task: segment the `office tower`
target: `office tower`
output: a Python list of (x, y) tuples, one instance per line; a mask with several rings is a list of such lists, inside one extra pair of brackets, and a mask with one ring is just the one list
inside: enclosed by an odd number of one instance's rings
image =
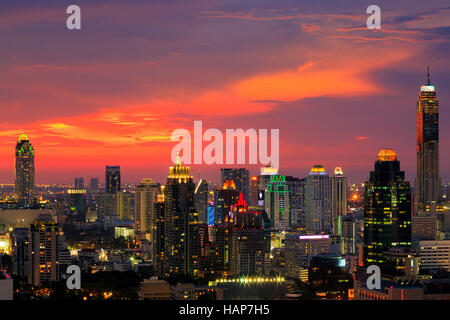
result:
[(118, 216), (120, 220), (125, 220), (129, 221), (133, 220), (133, 211), (132, 198), (132, 194), (127, 192), (121, 191), (117, 191), (114, 196), (116, 203), (115, 210), (112, 215)]
[(306, 228), (309, 232), (316, 233), (322, 232), (329, 233), (331, 232), (331, 193), (330, 178), (322, 165), (314, 165), (306, 179), (305, 192), (306, 221), (305, 222)]
[(87, 210), (86, 197), (86, 189), (70, 189), (66, 192), (69, 194), (69, 207), (70, 211), (69, 216), (69, 221), (74, 222), (82, 223), (86, 222), (86, 214)]
[(84, 182), (84, 178), (82, 177), (76, 177), (74, 183), (74, 188), (77, 189), (84, 189), (85, 187)]
[(259, 177), (257, 176), (252, 176), (250, 180), (250, 191), (249, 189), (250, 196), (249, 205), (252, 206), (258, 206), (258, 195), (259, 187), (258, 189), (259, 183)]
[(290, 176), (286, 176), (286, 182), (289, 192), (290, 222), (289, 222), (291, 226), (296, 226), (301, 225), (302, 205), (302, 179)]
[(290, 225), (290, 191), (288, 190), (288, 186), (286, 182), (286, 177), (281, 175), (270, 175), (270, 182), (266, 183), (264, 208), (272, 224), (272, 228), (276, 230), (287, 230)]
[(34, 182), (35, 178), (34, 155), (34, 150), (28, 138), (24, 133), (18, 139), (15, 151), (15, 192), (19, 207), (26, 208), (31, 207), (34, 202)]
[(354, 215), (353, 214), (347, 215), (342, 216), (341, 225), (341, 255), (355, 255), (357, 252), (357, 243), (356, 222), (354, 219)]
[(174, 166), (170, 168), (169, 175), (164, 189), (165, 205), (165, 253), (167, 260), (167, 273), (172, 275), (181, 274), (188, 275), (196, 277), (198, 273), (198, 237), (197, 233), (198, 221), (198, 214), (195, 209), (194, 202), (195, 185), (192, 176), (189, 175), (189, 167), (182, 166), (178, 155)]
[(400, 170), (400, 163), (397, 159), (397, 155), (392, 149), (382, 149), (378, 154), (374, 171), (370, 171), (370, 180), (365, 183), (364, 200), (364, 265), (367, 266), (374, 264), (380, 265), (382, 268), (386, 261), (384, 252), (393, 247), (405, 247), (407, 248), (411, 246), (411, 192), (410, 183), (406, 181), (404, 172)]
[(435, 86), (430, 84), (429, 71), (427, 85), (421, 87), (417, 105), (417, 176), (415, 186), (415, 207), (416, 211), (426, 211), (428, 206), (433, 203), (440, 203), (441, 183), (439, 173), (439, 103), (436, 97)]
[(302, 278), (302, 273), (304, 273), (308, 266), (308, 259), (314, 256), (328, 254), (330, 247), (330, 242), (329, 235), (306, 235), (290, 234), (286, 235), (285, 244), (285, 271), (288, 276), (298, 279)]
[(239, 199), (232, 209), (233, 214), (230, 223), (232, 227), (229, 246), (230, 246), (229, 262), (231, 275), (250, 274), (263, 274), (265, 270), (265, 255), (266, 244), (264, 236), (263, 219), (261, 211), (249, 209), (247, 204), (241, 192)]
[(214, 221), (216, 225), (223, 225), (225, 222), (225, 218), (230, 215), (231, 210), (231, 206), (236, 203), (239, 197), (240, 192), (236, 188), (235, 184), (233, 180), (226, 180), (223, 184), (221, 189), (215, 190), (215, 198), (214, 202), (215, 208), (214, 212), (215, 216)]
[(13, 274), (17, 275), (24, 279), (28, 277), (29, 271), (28, 249), (29, 239), (28, 240), (29, 235), (28, 228), (24, 228), (14, 228), (11, 237), (12, 256), (13, 268)]
[(95, 177), (94, 177), (90, 179), (90, 187), (91, 191), (96, 192), (94, 191), (98, 191), (99, 187), (99, 179)]
[(342, 217), (347, 214), (347, 178), (343, 174), (342, 168), (336, 167), (334, 171), (334, 176), (331, 177), (331, 211), (332, 225), (333, 235), (340, 236), (342, 232)]
[(105, 192), (109, 194), (113, 194), (121, 190), (121, 183), (120, 166), (106, 166), (105, 177)]
[(161, 277), (165, 277), (166, 268), (165, 264), (166, 260), (165, 247), (165, 210), (164, 191), (164, 187), (162, 187), (162, 194), (157, 196), (157, 200), (154, 204), (153, 214), (152, 219), (152, 259), (154, 267), (155, 274)]
[(221, 171), (222, 181), (221, 179), (222, 184), (228, 180), (233, 180), (238, 191), (243, 193), (245, 199), (248, 204), (250, 196), (250, 183), (249, 172), (247, 169), (243, 168), (234, 169), (230, 168), (222, 168)]
[(30, 265), (29, 270), (28, 283), (36, 286), (40, 286), (47, 282), (55, 281), (59, 281), (59, 229), (58, 225), (52, 222), (51, 218), (39, 218), (34, 221), (30, 228), (29, 236), (28, 259)]
[(266, 187), (266, 185), (270, 183), (272, 174), (273, 175), (278, 175), (278, 169), (273, 167), (267, 166), (261, 168), (260, 172), (260, 176), (258, 178), (258, 191), (259, 189), (258, 198), (258, 206), (264, 206), (264, 194)]
[(195, 207), (199, 215), (199, 223), (206, 224), (208, 224), (208, 184), (205, 180), (201, 179), (199, 180), (195, 189), (194, 197)]
[(422, 214), (418, 215), (412, 216), (411, 225), (411, 231), (412, 243), (416, 243), (421, 240), (437, 240), (438, 228), (438, 222), (437, 215)]
[[(161, 187), (159, 183), (155, 183), (152, 179), (143, 179), (140, 184), (136, 187), (135, 194), (135, 215), (136, 231), (144, 233), (151, 233), (152, 228), (153, 218), (154, 205), (156, 202), (161, 191)], [(149, 240), (151, 241), (151, 235)]]

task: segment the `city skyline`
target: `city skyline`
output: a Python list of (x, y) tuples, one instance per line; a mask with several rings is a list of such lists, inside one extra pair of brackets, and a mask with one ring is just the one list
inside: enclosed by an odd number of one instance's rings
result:
[[(65, 12), (51, 1), (0, 4), (3, 27), (0, 33), (5, 42), (4, 60), (0, 66), (3, 88), (0, 93), (3, 116), (0, 132), (0, 183), (14, 183), (14, 146), (20, 134), (26, 133), (35, 149), (35, 183), (59, 182), (72, 184), (75, 177), (99, 177), (102, 182), (106, 165), (120, 165), (123, 183), (137, 183), (147, 177), (163, 183), (174, 142), (169, 141), (171, 131), (180, 127), (192, 130), (194, 120), (202, 120), (205, 128), (280, 128), (280, 173), (304, 178), (313, 166), (321, 163), (330, 174), (335, 167), (342, 167), (350, 182), (365, 182), (368, 178), (374, 156), (382, 147), (396, 150), (407, 180), (414, 184), (416, 174), (415, 129), (416, 103), (421, 85), (426, 85), (426, 67), (430, 66), (431, 83), (435, 86), (440, 104), (440, 137), (449, 136), (450, 113), (448, 109), (450, 74), (447, 61), (449, 9), (443, 1), (399, 1), (394, 4), (384, 1), (379, 4), (383, 11), (382, 29), (375, 31), (364, 28), (367, 16), (363, 5), (353, 0), (343, 9), (329, 0), (326, 5), (295, 3), (286, 0), (277, 4), (277, 11), (266, 1), (246, 5), (236, 1), (225, 4), (215, 1), (198, 1), (191, 7), (182, 2), (155, 5), (129, 1), (126, 7), (119, 2), (79, 1), (83, 14), (83, 30), (78, 33), (69, 33), (62, 23)], [(450, 180), (450, 141), (440, 139), (440, 174), (443, 184)], [(219, 181), (219, 169), (228, 165), (201, 166), (189, 165), (195, 181), (201, 169), (201, 178)], [(242, 166), (251, 170), (250, 175), (257, 175), (261, 166)]]

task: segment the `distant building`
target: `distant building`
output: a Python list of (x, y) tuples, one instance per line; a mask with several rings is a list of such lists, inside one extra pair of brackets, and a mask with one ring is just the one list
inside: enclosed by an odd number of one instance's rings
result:
[(411, 188), (409, 182), (405, 181), (405, 173), (400, 170), (400, 163), (397, 159), (396, 153), (390, 149), (382, 149), (378, 154), (375, 164), (375, 170), (370, 173), (370, 180), (365, 183), (364, 204), (364, 265), (368, 266), (373, 264), (378, 265), (382, 268), (386, 261), (383, 253), (393, 247), (411, 247)]
[[(161, 187), (159, 183), (155, 183), (152, 179), (143, 179), (141, 183), (136, 187), (135, 194), (135, 215), (136, 231), (146, 233), (151, 233), (153, 222), (154, 205), (157, 200), (158, 195), (161, 193)], [(149, 240), (151, 241), (151, 235)]]
[(106, 166), (105, 175), (105, 192), (109, 194), (114, 194), (119, 191), (121, 191), (121, 181), (120, 166)]
[(272, 224), (272, 228), (275, 230), (287, 230), (290, 226), (290, 222), (291, 218), (290, 213), (290, 192), (288, 185), (286, 181), (286, 177), (282, 175), (270, 175), (270, 182), (267, 181), (264, 194), (264, 208)]
[(250, 198), (250, 180), (249, 171), (244, 168), (239, 168), (235, 169), (231, 168), (221, 168), (221, 175), (222, 179), (221, 181), (223, 185), (227, 180), (232, 180), (235, 184), (236, 188), (239, 192), (243, 193), (245, 201), (249, 204)]
[(347, 178), (343, 174), (342, 168), (336, 167), (334, 171), (334, 174), (331, 178), (331, 210), (332, 228), (334, 236), (340, 236), (342, 233), (342, 219), (347, 213)]
[(170, 300), (171, 296), (171, 289), (169, 284), (164, 280), (160, 280), (159, 281), (157, 277), (153, 277), (149, 279), (145, 279), (140, 283), (139, 290), (139, 300)]
[(208, 184), (205, 180), (201, 179), (200, 180), (196, 186), (194, 195), (195, 207), (198, 212), (199, 216), (199, 223), (203, 223), (207, 224), (208, 222)]
[(436, 93), (435, 86), (430, 84), (429, 72), (428, 75), (428, 80), (426, 85), (420, 87), (419, 99), (417, 103), (417, 177), (415, 185), (415, 211), (427, 211), (426, 207), (440, 202), (441, 196), (441, 182), (439, 174), (439, 102), (436, 98)]
[(420, 270), (423, 271), (435, 272), (444, 270), (450, 272), (450, 240), (443, 240), (441, 241), (420, 241), (418, 245), (418, 255), (420, 259)]
[(34, 150), (28, 138), (24, 133), (18, 139), (15, 150), (15, 193), (20, 208), (31, 208), (35, 201), (34, 197), (35, 179)]
[(28, 255), (28, 259), (30, 266), (28, 280), (29, 283), (35, 286), (40, 286), (45, 283), (59, 280), (59, 227), (49, 219), (38, 219), (30, 226)]
[(305, 193), (306, 193), (305, 199), (306, 213), (306, 228), (308, 232), (315, 233), (322, 232), (331, 233), (332, 229), (331, 212), (331, 193), (330, 178), (322, 165), (314, 165), (306, 179)]
[(285, 244), (285, 271), (288, 276), (299, 279), (304, 271), (308, 266), (308, 259), (314, 256), (326, 254), (330, 251), (330, 235), (286, 235)]
[(85, 189), (84, 178), (82, 177), (76, 177), (74, 181), (74, 188), (77, 189)]

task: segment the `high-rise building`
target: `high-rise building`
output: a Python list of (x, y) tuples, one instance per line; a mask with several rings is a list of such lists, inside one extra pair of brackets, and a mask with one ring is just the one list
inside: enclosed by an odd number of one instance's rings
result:
[(82, 177), (76, 177), (74, 181), (74, 188), (77, 189), (84, 189), (85, 187), (84, 182), (84, 178)]
[[(136, 231), (144, 233), (150, 233), (152, 229), (154, 205), (157, 201), (161, 188), (160, 184), (153, 181), (153, 179), (143, 179), (141, 183), (136, 187), (135, 194), (135, 215)], [(151, 241), (151, 236), (149, 240)]]
[(105, 175), (105, 192), (109, 194), (113, 194), (121, 190), (121, 183), (120, 166), (106, 166)]
[(370, 172), (370, 180), (365, 183), (364, 202), (364, 246), (363, 250), (365, 266), (375, 264), (380, 266), (383, 270), (386, 260), (384, 252), (394, 247), (401, 248), (407, 248), (411, 246), (411, 192), (410, 183), (406, 181), (404, 172), (400, 170), (400, 163), (397, 159), (397, 155), (392, 149), (382, 149), (378, 154), (377, 161), (375, 161), (375, 170)]
[(228, 180), (233, 180), (235, 184), (236, 188), (239, 192), (243, 193), (244, 198), (248, 204), (250, 197), (250, 178), (248, 169), (242, 168), (235, 169), (229, 168), (222, 168), (221, 171), (222, 180), (222, 184)]
[(208, 200), (208, 184), (205, 180), (201, 179), (200, 180), (196, 186), (194, 195), (195, 207), (197, 211), (199, 214), (199, 223), (206, 224), (208, 224), (208, 207), (209, 203)]
[(289, 196), (290, 218), (289, 216), (290, 222), (288, 223), (292, 226), (296, 226), (301, 225), (302, 207), (302, 190), (303, 188), (302, 183), (303, 183), (302, 179), (290, 176), (286, 176), (286, 182), (289, 192)]
[(342, 168), (336, 167), (334, 171), (334, 176), (331, 177), (331, 213), (332, 223), (333, 235), (338, 236), (342, 235), (342, 219), (347, 213), (347, 178), (343, 174)]
[(69, 217), (72, 222), (77, 222), (82, 223), (86, 222), (86, 214), (87, 210), (86, 197), (86, 189), (80, 189), (76, 188), (74, 189), (70, 189), (66, 192), (69, 194), (69, 206), (70, 212)]
[(439, 103), (436, 97), (436, 93), (435, 86), (430, 84), (429, 71), (427, 85), (421, 86), (418, 100), (416, 113), (417, 117), (417, 176), (415, 186), (415, 211), (426, 211), (428, 206), (433, 203), (440, 203), (441, 183), (439, 173)]
[(314, 165), (306, 179), (305, 191), (306, 195), (305, 197), (306, 215), (306, 228), (309, 232), (316, 233), (322, 232), (329, 233), (331, 232), (331, 193), (330, 178), (322, 165)]
[(263, 274), (265, 270), (265, 263), (266, 243), (264, 235), (263, 217), (261, 211), (249, 209), (248, 206), (241, 193), (237, 202), (233, 207), (233, 216), (229, 223), (232, 225), (229, 246), (229, 266), (230, 274), (234, 275), (247, 274)]
[(258, 189), (259, 181), (258, 182), (259, 178), (258, 176), (252, 176), (250, 180), (250, 196), (249, 205), (252, 206), (258, 206), (258, 195), (259, 187)]
[(34, 184), (35, 178), (34, 155), (34, 150), (28, 138), (24, 133), (18, 139), (15, 151), (15, 192), (19, 207), (28, 208), (32, 206), (34, 202)]
[(264, 208), (272, 224), (272, 228), (276, 230), (287, 230), (290, 225), (290, 192), (287, 185), (286, 181), (286, 177), (282, 175), (270, 175), (270, 182), (266, 184), (264, 206)]
[(342, 216), (341, 225), (341, 255), (355, 255), (357, 252), (357, 240), (356, 223), (355, 219), (354, 214)]
[(28, 283), (29, 283), (35, 286), (39, 286), (45, 283), (59, 280), (59, 229), (58, 224), (53, 223), (50, 217), (36, 219), (30, 227), (28, 252), (29, 270)]
[(214, 218), (214, 223), (217, 225), (223, 225), (225, 222), (225, 218), (230, 215), (231, 210), (231, 206), (236, 203), (239, 197), (240, 192), (236, 188), (235, 184), (233, 180), (226, 180), (223, 184), (221, 189), (217, 189), (215, 192), (215, 197), (214, 204), (215, 208), (214, 213), (215, 217)]
[(99, 187), (99, 179), (95, 177), (94, 177), (90, 179), (90, 187), (91, 191), (98, 191)]
[(154, 204), (154, 209), (152, 217), (152, 256), (155, 274), (161, 277), (165, 276), (166, 269), (165, 265), (166, 261), (165, 246), (165, 210), (164, 191), (164, 187), (162, 187), (162, 194), (157, 196), (157, 200)]
[(198, 212), (195, 211), (194, 202), (195, 185), (192, 176), (189, 175), (189, 167), (182, 166), (178, 155), (176, 163), (170, 170), (164, 190), (165, 206), (165, 249), (167, 273), (171, 275), (182, 274), (196, 277), (199, 271), (198, 254), (198, 236), (197, 232), (198, 222)]

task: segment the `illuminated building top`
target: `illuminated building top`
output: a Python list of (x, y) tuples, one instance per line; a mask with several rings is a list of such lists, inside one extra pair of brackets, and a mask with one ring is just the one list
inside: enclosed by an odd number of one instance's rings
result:
[(177, 179), (182, 179), (185, 181), (189, 179), (192, 179), (192, 176), (189, 176), (189, 167), (185, 166), (187, 167), (181, 165), (181, 161), (178, 152), (177, 155), (176, 161), (174, 166), (169, 168), (169, 174), (168, 178)]
[(236, 188), (235, 184), (233, 180), (225, 180), (225, 182), (223, 184), (222, 189), (236, 189)]
[(382, 148), (378, 154), (377, 159), (379, 161), (396, 161), (397, 159), (397, 155), (394, 150), (385, 148)]
[(262, 168), (261, 169), (261, 175), (277, 175), (278, 173), (278, 169), (273, 167), (267, 166)]
[(341, 167), (336, 167), (334, 170), (334, 174), (337, 175), (341, 175), (341, 176), (343, 175), (343, 171)]
[(309, 174), (312, 175), (326, 175), (327, 173), (322, 165), (314, 165), (311, 170)]
[(21, 134), (18, 139), (18, 143), (19, 143), (23, 141), (29, 141), (29, 140), (26, 134)]

